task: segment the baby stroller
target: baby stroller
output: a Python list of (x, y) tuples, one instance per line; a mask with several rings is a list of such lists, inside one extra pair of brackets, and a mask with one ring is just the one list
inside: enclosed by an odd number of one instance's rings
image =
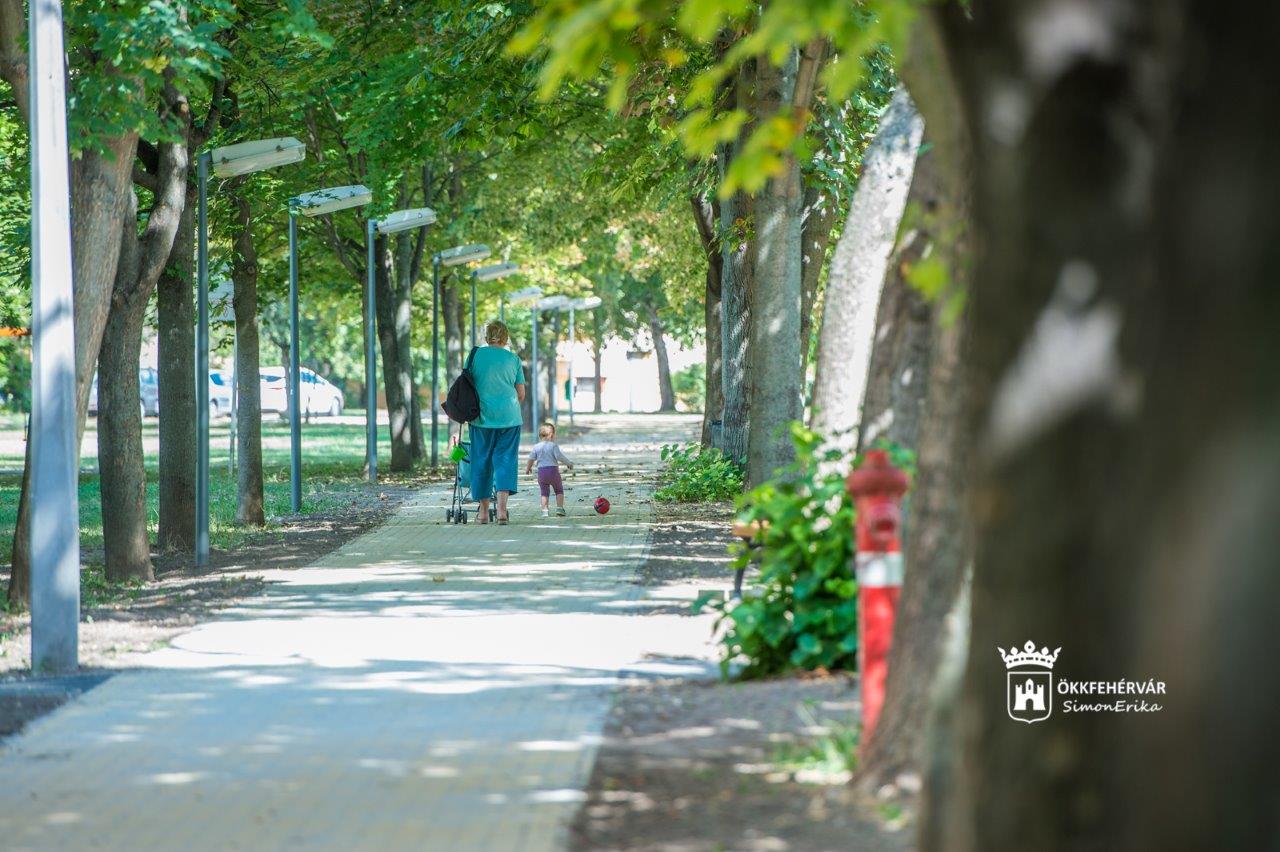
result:
[[(446, 514), (446, 522), (468, 524), (468, 511), (464, 505), (468, 503), (478, 503), (478, 499), (470, 494), (470, 441), (455, 440), (450, 456), (457, 463), (452, 495), (452, 503)], [(488, 497), (490, 502), (489, 521), (496, 520), (496, 509), (494, 505), (495, 494), (491, 491)], [(474, 511), (478, 511), (478, 507)]]

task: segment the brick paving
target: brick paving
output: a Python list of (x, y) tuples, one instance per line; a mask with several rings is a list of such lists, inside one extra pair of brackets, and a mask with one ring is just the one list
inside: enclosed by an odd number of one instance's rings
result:
[[(0, 751), (0, 836), (6, 849), (360, 849), (539, 850), (564, 848), (567, 824), (583, 797), (612, 690), (624, 672), (704, 673), (712, 656), (707, 619), (676, 615), (630, 581), (647, 548), (652, 505), (639, 475), (656, 464), (658, 444), (692, 436), (697, 423), (689, 418), (604, 418), (567, 453), (582, 463), (566, 483), (570, 518), (540, 518), (535, 487), (513, 497), (511, 526), (444, 524), (448, 493), (440, 488), (423, 491), (384, 525), (303, 570), (267, 572), (267, 592), (136, 661), (138, 668), (113, 678), (34, 724)], [(600, 493), (613, 502), (609, 515), (594, 515), (589, 504)]]

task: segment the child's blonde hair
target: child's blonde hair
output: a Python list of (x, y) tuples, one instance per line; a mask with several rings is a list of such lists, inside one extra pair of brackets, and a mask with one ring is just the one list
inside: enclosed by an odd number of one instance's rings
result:
[(556, 428), (554, 424), (550, 422), (544, 422), (539, 429), (539, 435), (540, 439), (547, 440), (553, 438), (555, 434)]

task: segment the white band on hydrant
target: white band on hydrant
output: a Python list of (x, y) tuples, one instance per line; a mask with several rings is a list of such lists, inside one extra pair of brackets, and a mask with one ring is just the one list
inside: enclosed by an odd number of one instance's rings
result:
[(902, 585), (904, 576), (904, 565), (901, 552), (883, 553), (857, 553), (856, 558), (856, 575), (859, 586), (867, 588), (882, 587), (898, 587)]

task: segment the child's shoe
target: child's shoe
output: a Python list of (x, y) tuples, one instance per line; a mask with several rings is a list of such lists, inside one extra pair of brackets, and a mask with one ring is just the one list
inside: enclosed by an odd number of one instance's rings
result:
[(541, 510), (542, 516), (542, 517), (546, 518), (549, 517), (549, 510), (545, 508)]
[(556, 510), (556, 515), (560, 517), (566, 517), (566, 510), (562, 507), (558, 507)]

